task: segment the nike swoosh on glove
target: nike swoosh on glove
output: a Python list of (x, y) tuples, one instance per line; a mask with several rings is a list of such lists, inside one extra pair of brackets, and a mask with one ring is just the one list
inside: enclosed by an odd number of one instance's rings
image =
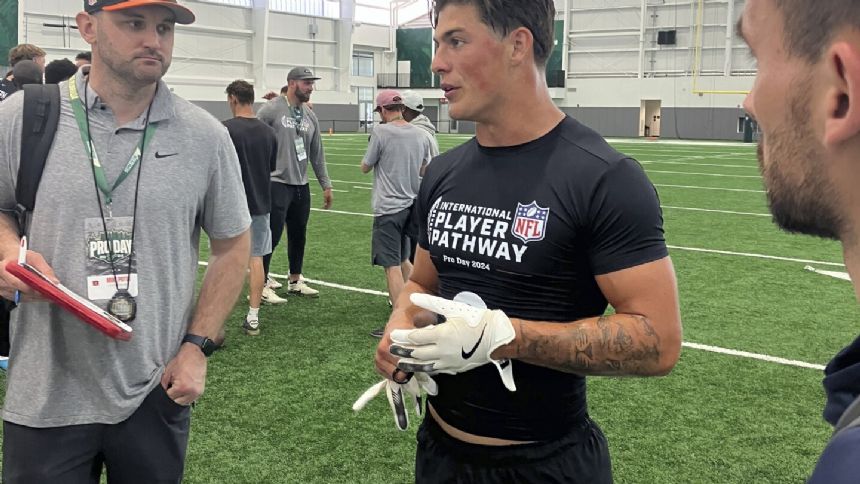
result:
[(407, 372), (458, 374), (489, 363), (496, 365), (505, 388), (511, 391), (516, 391), (510, 360), (493, 360), (490, 355), (497, 348), (512, 341), (516, 335), (510, 319), (501, 310), (488, 310), (480, 297), (473, 293), (463, 292), (451, 300), (425, 294), (412, 294), (410, 298), (413, 304), (446, 317), (445, 323), (409, 330), (393, 330), (390, 336), (393, 343), (389, 350), (393, 355), (402, 357), (398, 362), (398, 368)]
[(410, 375), (407, 382), (402, 384), (386, 379), (372, 386), (361, 395), (352, 406), (353, 411), (358, 411), (362, 409), (384, 389), (394, 418), (395, 425), (398, 430), (405, 431), (409, 425), (409, 419), (407, 409), (407, 404), (411, 403), (417, 416), (422, 417), (422, 394), (437, 395), (438, 387), (435, 381), (428, 375), (421, 373)]

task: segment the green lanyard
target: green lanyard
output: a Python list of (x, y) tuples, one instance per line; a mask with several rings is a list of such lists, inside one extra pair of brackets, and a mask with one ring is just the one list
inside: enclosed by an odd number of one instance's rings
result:
[(295, 128), (297, 135), (300, 135), (300, 128), (302, 124), (304, 116), (304, 112), (301, 104), (294, 108), (293, 106), (289, 104), (289, 99), (284, 96), (290, 109), (291, 114), (294, 119), (295, 123)]
[(156, 129), (157, 125), (148, 122), (141, 141), (135, 149), (126, 165), (111, 188), (108, 183), (90, 134), (88, 120), (82, 103), (78, 95), (75, 78), (69, 80), (69, 95), (83, 143), (92, 163), (96, 184), (104, 195), (105, 204), (110, 207), (112, 200), (112, 192), (124, 181), (139, 162), (146, 147), (151, 140)]

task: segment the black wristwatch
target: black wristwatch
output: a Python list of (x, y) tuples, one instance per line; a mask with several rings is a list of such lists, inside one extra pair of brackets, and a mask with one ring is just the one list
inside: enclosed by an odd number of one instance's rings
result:
[(212, 340), (207, 337), (189, 333), (184, 336), (181, 344), (190, 343), (200, 348), (206, 357), (210, 356), (219, 346)]

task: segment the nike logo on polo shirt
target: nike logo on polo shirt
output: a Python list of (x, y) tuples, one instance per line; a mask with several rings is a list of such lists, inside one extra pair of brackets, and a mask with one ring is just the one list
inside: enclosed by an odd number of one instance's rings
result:
[(474, 354), (481, 342), (484, 335), (485, 329), (486, 331), (486, 325), (482, 330), (482, 332), (479, 338), (471, 350), (467, 352), (463, 349), (461, 349), (462, 357), (464, 359), (469, 359)]
[(179, 152), (175, 153), (162, 154), (158, 152), (155, 153), (155, 158), (159, 159), (174, 156), (179, 154), (177, 153)]

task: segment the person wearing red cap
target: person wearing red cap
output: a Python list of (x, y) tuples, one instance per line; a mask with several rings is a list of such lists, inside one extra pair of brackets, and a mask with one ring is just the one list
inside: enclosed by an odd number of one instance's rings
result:
[[(411, 228), (414, 219), (412, 215), (414, 202), (418, 192), (421, 174), (433, 155), (429, 137), (419, 128), (407, 122), (403, 116), (403, 100), (396, 90), (382, 90), (377, 94), (375, 111), (380, 115), (382, 123), (376, 126), (371, 135), (367, 151), (361, 163), (362, 173), (374, 172), (372, 203), (374, 218), (372, 237), (371, 264), (384, 267), (390, 300), (396, 302), (412, 270), (412, 265), (409, 259), (411, 248), (410, 236), (415, 236)], [(370, 331), (373, 337), (382, 337), (383, 328)]]
[[(190, 406), (205, 389), (208, 356), (241, 290), (250, 254), (249, 215), (237, 155), (226, 128), (207, 112), (174, 94), (162, 79), (172, 60), (175, 24), (194, 22), (193, 13), (173, 0), (87, 0), (76, 20), (81, 37), (92, 46), (92, 63), (59, 85), (59, 122), (38, 188), (35, 209), (18, 222), (6, 213), (16, 207), (15, 187), (19, 165), (24, 96), (13, 96), (0, 106), (0, 135), (5, 141), (0, 150), (0, 296), (22, 295), (20, 306), (13, 311), (11, 356), (3, 412), (3, 483), (98, 483), (104, 468), (109, 482), (180, 483), (190, 431)], [(36, 292), (4, 269), (18, 262), (20, 253), (30, 265), (124, 322), (132, 329), (130, 341), (112, 340), (54, 304), (39, 299)], [(201, 229), (208, 235), (211, 249), (199, 296), (195, 299)], [(26, 235), (29, 251), (20, 251), (19, 229)]]

